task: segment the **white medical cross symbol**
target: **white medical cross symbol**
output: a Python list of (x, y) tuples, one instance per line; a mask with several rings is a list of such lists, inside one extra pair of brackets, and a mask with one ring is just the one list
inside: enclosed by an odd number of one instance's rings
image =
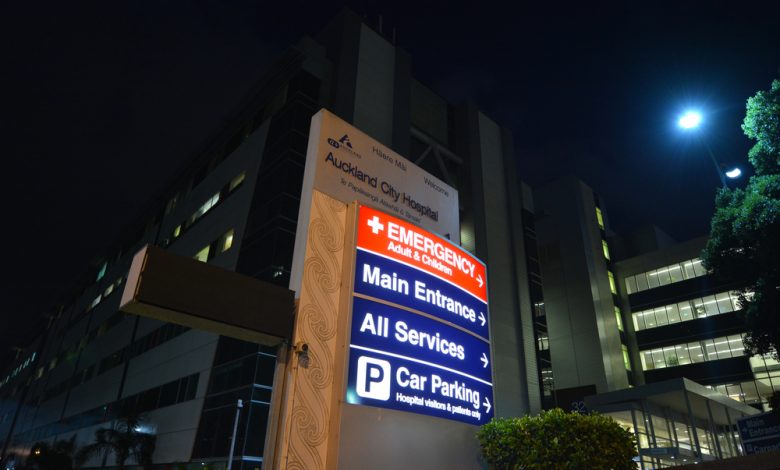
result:
[(382, 224), (377, 216), (374, 216), (373, 218), (367, 221), (367, 225), (371, 227), (373, 234), (377, 234), (384, 229), (384, 225)]

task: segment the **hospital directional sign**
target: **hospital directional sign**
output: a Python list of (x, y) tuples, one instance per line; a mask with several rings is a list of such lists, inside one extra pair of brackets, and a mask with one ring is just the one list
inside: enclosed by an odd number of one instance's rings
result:
[(418, 413), (479, 425), (488, 422), (493, 417), (492, 372), (489, 337), (489, 319), (485, 265), (471, 254), (445, 239), (400, 219), (362, 205), (359, 209), (347, 390), (347, 402)]
[(492, 375), (489, 361), (490, 349), (487, 342), (463, 331), (422, 315), (357, 297), (353, 301), (353, 317), (351, 335), (351, 344), (355, 347), (364, 350), (378, 350), (390, 355), (414, 358), (423, 363), (434, 364), (444, 369), (451, 369), (470, 379), (478, 379), (489, 383)]
[(379, 298), (423, 312), (462, 327), (487, 340), (489, 339), (489, 326), (487, 320), (486, 303), (451, 283), (413, 267), (358, 248), (356, 256), (355, 292), (376, 298)]

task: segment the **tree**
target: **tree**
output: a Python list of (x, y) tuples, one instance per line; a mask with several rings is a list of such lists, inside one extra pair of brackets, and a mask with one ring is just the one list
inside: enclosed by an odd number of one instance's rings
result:
[(41, 442), (35, 443), (32, 447), (30, 455), (27, 459), (26, 464), (28, 467), (40, 470), (71, 470), (73, 467), (73, 456), (75, 448), (75, 434), (70, 440), (60, 440), (56, 441), (51, 445), (45, 442)]
[(82, 447), (77, 453), (75, 460), (79, 467), (92, 457), (101, 455), (105, 458), (113, 452), (119, 470), (125, 470), (125, 463), (129, 457), (133, 456), (138, 464), (142, 465), (145, 470), (152, 467), (152, 457), (156, 443), (156, 437), (152, 434), (140, 432), (140, 424), (143, 420), (139, 413), (125, 409), (113, 428), (100, 428), (95, 433), (95, 442)]
[(494, 470), (541, 470), (590, 469), (635, 470), (636, 464), (632, 459), (638, 454), (633, 434), (608, 417), (597, 414), (566, 413), (559, 408), (535, 416), (495, 419), (481, 427), (477, 434), (484, 459)]
[(780, 80), (774, 80), (769, 91), (761, 91), (747, 100), (747, 111), (742, 127), (745, 134), (756, 142), (749, 152), (749, 161), (756, 171), (744, 189), (721, 189), (716, 197), (716, 209), (711, 222), (710, 238), (702, 254), (703, 263), (719, 280), (744, 286), (739, 291), (740, 307), (748, 329), (744, 345), (749, 355), (772, 354), (777, 360), (780, 341)]

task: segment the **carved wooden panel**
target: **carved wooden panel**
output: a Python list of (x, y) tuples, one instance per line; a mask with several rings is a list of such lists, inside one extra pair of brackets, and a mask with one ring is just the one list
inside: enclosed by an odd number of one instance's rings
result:
[(329, 428), (333, 414), (338, 412), (338, 400), (334, 399), (333, 388), (336, 371), (344, 369), (336, 366), (337, 335), (346, 334), (339, 331), (340, 293), (344, 253), (347, 205), (314, 190), (313, 196), (300, 299), (294, 335), (295, 344), (307, 343), (308, 351), (304, 354), (296, 354), (293, 358), (292, 402), (288, 408), (289, 434), (286, 468), (292, 470), (316, 470), (326, 468)]

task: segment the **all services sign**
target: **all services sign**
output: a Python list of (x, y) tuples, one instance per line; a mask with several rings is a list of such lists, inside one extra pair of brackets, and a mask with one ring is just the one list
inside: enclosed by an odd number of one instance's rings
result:
[(479, 425), (489, 422), (493, 415), (492, 373), (489, 335), (489, 324), (485, 265), (469, 253), (441, 237), (398, 218), (366, 206), (359, 207), (352, 306), (346, 400), (351, 403), (412, 412)]

